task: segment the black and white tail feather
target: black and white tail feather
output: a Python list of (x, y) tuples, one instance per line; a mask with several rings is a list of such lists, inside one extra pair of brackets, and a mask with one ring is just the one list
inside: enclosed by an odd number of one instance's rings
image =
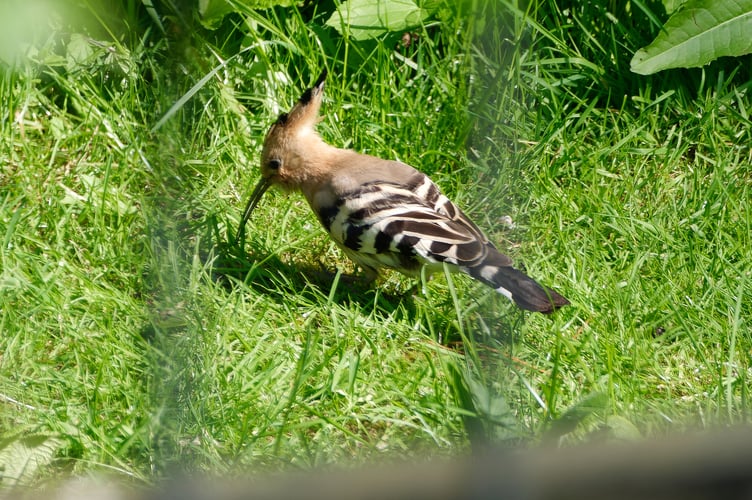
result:
[(273, 184), (302, 192), (323, 226), (340, 248), (355, 262), (362, 267), (369, 279), (375, 279), (380, 268), (390, 268), (411, 276), (419, 276), (425, 269), (429, 274), (447, 266), (453, 271), (463, 272), (493, 288), (513, 301), (522, 309), (549, 314), (570, 302), (551, 288), (544, 287), (513, 266), (511, 259), (498, 251), (479, 228), (455, 205), (450, 201), (426, 175), (401, 162), (386, 160), (327, 145), (314, 131), (324, 86), (325, 72), (312, 88), (308, 89), (289, 113), (281, 115), (266, 135), (262, 157), (262, 179), (248, 202), (238, 234), (242, 235), (242, 230), (251, 212), (267, 188)]

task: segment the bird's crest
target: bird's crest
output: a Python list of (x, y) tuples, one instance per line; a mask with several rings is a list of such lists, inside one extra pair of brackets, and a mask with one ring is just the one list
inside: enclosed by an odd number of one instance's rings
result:
[(313, 127), (317, 121), (318, 116), (321, 104), (327, 71), (325, 69), (319, 77), (314, 85), (306, 90), (288, 113), (281, 113), (267, 135), (267, 140), (272, 136), (274, 132), (283, 129), (287, 132)]

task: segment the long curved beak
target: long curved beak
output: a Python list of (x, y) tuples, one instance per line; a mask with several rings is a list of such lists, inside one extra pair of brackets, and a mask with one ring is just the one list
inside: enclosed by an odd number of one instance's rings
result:
[(265, 192), (270, 187), (271, 183), (269, 179), (263, 178), (257, 184), (248, 201), (241, 220), (240, 225), (236, 234), (235, 245), (242, 240), (245, 234), (245, 226), (253, 211)]

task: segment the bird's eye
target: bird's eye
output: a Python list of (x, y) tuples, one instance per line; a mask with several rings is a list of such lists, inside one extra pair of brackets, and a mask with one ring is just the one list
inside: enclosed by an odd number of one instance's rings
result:
[(280, 168), (281, 164), (281, 160), (277, 159), (270, 159), (267, 163), (268, 168), (272, 170), (277, 170)]

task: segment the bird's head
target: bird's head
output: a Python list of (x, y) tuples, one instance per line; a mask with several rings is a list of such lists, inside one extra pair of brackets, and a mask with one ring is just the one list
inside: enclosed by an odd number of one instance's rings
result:
[(327, 73), (325, 69), (311, 88), (307, 89), (289, 112), (280, 114), (267, 133), (264, 142), (261, 158), (261, 178), (254, 190), (245, 209), (238, 233), (238, 240), (241, 236), (245, 225), (255, 207), (269, 187), (275, 183), (287, 188), (294, 187), (295, 181), (300, 179), (306, 166), (306, 159), (315, 154), (315, 146), (321, 142), (314, 130), (318, 117)]
[(313, 153), (307, 140), (313, 137), (317, 138), (314, 127), (317, 122), (327, 73), (323, 71), (312, 88), (307, 89), (289, 112), (280, 114), (275, 122), (270, 128), (265, 137), (261, 159), (261, 170), (262, 178), (268, 179), (270, 183), (277, 183), (284, 184), (292, 170), (303, 167), (305, 157)]

